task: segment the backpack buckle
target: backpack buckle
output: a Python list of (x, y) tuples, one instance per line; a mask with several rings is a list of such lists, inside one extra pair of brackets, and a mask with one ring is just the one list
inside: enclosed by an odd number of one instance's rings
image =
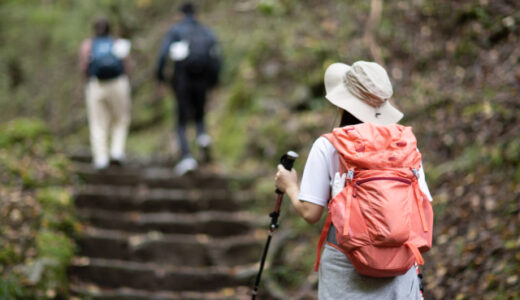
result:
[(354, 176), (354, 171), (355, 170), (351, 169), (347, 171), (346, 179), (349, 181), (352, 181)]
[(416, 178), (417, 179), (419, 179), (419, 171), (417, 169), (413, 168), (411, 168), (411, 170), (413, 174)]

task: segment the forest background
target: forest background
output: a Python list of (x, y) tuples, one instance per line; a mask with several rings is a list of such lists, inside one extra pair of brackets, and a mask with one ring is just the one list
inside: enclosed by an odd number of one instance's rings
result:
[[(266, 214), (272, 204), (273, 175), (278, 158), (289, 149), (296, 150), (305, 158), (314, 139), (332, 128), (336, 110), (324, 100), (323, 73), (328, 65), (337, 61), (349, 63), (359, 60), (379, 61), (388, 71), (395, 89), (393, 101), (406, 114), (402, 124), (413, 126), (423, 157), (427, 179), (434, 198), (435, 219), (434, 246), (426, 256), (425, 283), (427, 299), (520, 299), (520, 138), (519, 108), (520, 68), (520, 2), (512, 0), (301, 1), (293, 0), (249, 0), (245, 1), (195, 1), (200, 10), (200, 19), (215, 30), (220, 40), (224, 62), (221, 84), (212, 94), (209, 104), (209, 131), (214, 140), (215, 169), (224, 174), (249, 174), (255, 178), (250, 210)], [(53, 298), (63, 293), (66, 286), (66, 266), (74, 252), (74, 244), (70, 238), (81, 227), (74, 218), (70, 191), (74, 181), (66, 154), (88, 151), (88, 134), (82, 80), (77, 67), (77, 53), (80, 42), (91, 35), (91, 21), (102, 14), (111, 20), (116, 34), (131, 40), (134, 71), (131, 78), (133, 90), (132, 124), (127, 149), (131, 158), (154, 156), (177, 158), (172, 146), (173, 95), (154, 103), (156, 57), (163, 34), (178, 18), (179, 1), (145, 0), (54, 1), (2, 0), (0, 7), (0, 295), (36, 295), (40, 298)], [(271, 271), (276, 282), (290, 293), (316, 282), (311, 271), (319, 228), (305, 225), (287, 205), (281, 220), (289, 233)], [(300, 172), (306, 159), (300, 159), (295, 166)]]

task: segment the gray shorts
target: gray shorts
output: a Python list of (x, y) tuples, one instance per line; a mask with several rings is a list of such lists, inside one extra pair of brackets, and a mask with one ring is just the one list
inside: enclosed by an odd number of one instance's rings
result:
[(412, 267), (408, 272), (403, 275), (390, 278), (376, 278), (364, 276), (359, 274), (344, 254), (326, 243), (321, 258), (319, 272), (318, 299), (323, 300), (342, 300), (353, 299), (357, 300), (370, 299), (384, 300), (388, 299), (405, 300), (410, 299), (417, 300), (422, 299), (420, 293), (419, 281), (415, 267)]

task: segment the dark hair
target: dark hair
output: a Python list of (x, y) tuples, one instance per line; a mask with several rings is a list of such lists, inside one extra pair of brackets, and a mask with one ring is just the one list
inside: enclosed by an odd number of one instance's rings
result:
[(359, 120), (350, 113), (347, 111), (342, 109), (342, 114), (340, 123), (340, 127), (351, 125), (355, 125), (358, 124), (363, 123), (363, 122)]
[(179, 10), (185, 14), (188, 15), (193, 15), (195, 12), (195, 7), (192, 3), (188, 2), (185, 3), (181, 5)]
[(94, 34), (97, 36), (105, 36), (109, 34), (110, 32), (110, 25), (109, 20), (103, 17), (99, 17), (101, 18), (98, 18), (94, 21), (93, 26)]

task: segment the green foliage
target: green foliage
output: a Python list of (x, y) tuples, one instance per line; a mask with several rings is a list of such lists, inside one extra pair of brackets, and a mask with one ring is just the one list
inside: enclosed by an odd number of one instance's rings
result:
[(226, 111), (233, 114), (238, 113), (242, 113), (247, 114), (253, 108), (255, 103), (252, 88), (251, 86), (240, 80), (236, 80), (234, 85), (231, 91), (227, 104)]
[(9, 149), (13, 148), (17, 144), (25, 144), (37, 141), (44, 137), (48, 137), (50, 133), (46, 125), (40, 120), (34, 119), (20, 118), (7, 123), (2, 125), (0, 129), (0, 147), (5, 149)]
[(41, 227), (58, 232), (64, 232), (70, 236), (75, 233), (77, 226), (77, 221), (74, 216), (75, 212), (73, 204), (72, 193), (67, 189), (59, 187), (49, 187), (38, 190), (36, 197), (42, 208), (41, 221)]
[(70, 182), (69, 172), (71, 167), (67, 160), (62, 154), (56, 153), (56, 145), (47, 127), (41, 120), (20, 118), (8, 122), (1, 125), (0, 134), (0, 176), (4, 185), (15, 185), (20, 184), (27, 189), (44, 186), (52, 184), (62, 184)]
[(0, 265), (6, 265), (11, 262), (20, 260), (20, 256), (16, 254), (16, 253), (13, 248), (13, 245), (7, 244), (0, 240), (0, 247), (1, 245), (0, 252)]
[(272, 14), (280, 15), (285, 13), (285, 8), (281, 2), (282, 1), (276, 0), (260, 0), (258, 4), (257, 3), (257, 8), (260, 12), (265, 14), (268, 15), (274, 15)]
[(234, 118), (226, 118), (220, 122), (216, 136), (218, 137), (215, 141), (215, 151), (223, 155), (218, 157), (223, 161), (229, 163), (239, 163), (242, 158), (243, 158), (247, 143), (247, 132), (246, 128), (248, 120), (247, 117), (242, 116), (238, 116)]
[(59, 288), (66, 289), (66, 286), (62, 284), (67, 282), (66, 277), (66, 268), (75, 251), (75, 246), (71, 239), (63, 234), (46, 230), (42, 230), (37, 237), (36, 244), (39, 255), (39, 258), (30, 265), (27, 270), (27, 274), (30, 281), (42, 286), (46, 290)]
[(75, 246), (71, 238), (77, 228), (71, 192), (66, 186), (72, 183), (70, 162), (63, 154), (59, 153), (47, 126), (39, 119), (13, 119), (1, 125), (0, 138), (0, 177), (2, 181), (0, 188), (0, 278), (0, 299), (48, 299), (67, 296), (66, 268), (75, 250)]
[(22, 287), (19, 284), (16, 279), (14, 279), (10, 277), (5, 277), (7, 278), (0, 278), (0, 299), (26, 299), (26, 294)]

